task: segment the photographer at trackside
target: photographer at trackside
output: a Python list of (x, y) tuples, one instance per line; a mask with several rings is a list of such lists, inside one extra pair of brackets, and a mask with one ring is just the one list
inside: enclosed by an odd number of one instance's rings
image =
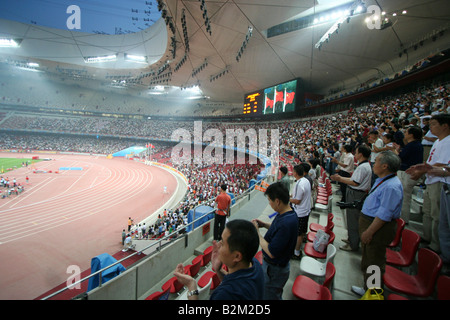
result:
[(396, 231), (396, 219), (400, 218), (403, 198), (403, 188), (401, 182), (395, 173), (400, 169), (401, 160), (393, 151), (383, 151), (377, 156), (373, 168), (374, 174), (378, 176), (374, 183), (372, 188), (364, 202), (361, 212), (359, 222), (359, 230), (362, 250), (361, 269), (364, 275), (364, 288), (352, 286), (351, 290), (355, 293), (362, 296), (368, 288), (367, 285), (367, 279), (371, 276), (367, 272), (368, 266), (378, 266), (381, 272), (379, 282), (381, 286), (386, 263), (386, 247), (393, 241)]
[[(369, 161), (371, 153), (371, 151), (369, 147), (365, 145), (361, 145), (356, 149), (355, 158), (358, 162), (358, 165), (353, 173), (352, 177), (343, 177), (337, 174), (330, 176), (330, 179), (347, 185), (346, 192), (346, 199), (347, 203), (351, 203), (355, 201), (360, 201), (365, 196), (366, 196), (371, 187), (372, 169)], [(359, 231), (359, 224), (360, 208), (348, 207), (346, 209), (346, 215), (348, 235), (348, 239), (342, 239), (347, 244), (340, 247), (341, 250), (350, 251), (358, 251), (360, 242)]]

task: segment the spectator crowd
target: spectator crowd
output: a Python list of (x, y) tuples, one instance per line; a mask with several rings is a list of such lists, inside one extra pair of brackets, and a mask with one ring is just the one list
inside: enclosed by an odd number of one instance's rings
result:
[[(203, 132), (209, 129), (217, 129), (225, 135), (227, 129), (256, 129), (278, 130), (280, 139), (280, 154), (294, 163), (309, 162), (315, 170), (316, 165), (323, 167), (331, 175), (345, 167), (340, 160), (344, 157), (354, 160), (355, 152), (359, 146), (366, 145), (372, 150), (372, 157), (368, 160), (373, 164), (377, 154), (385, 150), (390, 150), (400, 155), (407, 144), (413, 140), (420, 141), (423, 147), (422, 162), (427, 161), (431, 147), (437, 138), (430, 131), (430, 120), (432, 116), (450, 113), (449, 89), (448, 84), (439, 84), (430, 87), (381, 99), (352, 108), (346, 111), (317, 118), (273, 122), (241, 123), (204, 122), (202, 128)], [(117, 119), (90, 117), (39, 117), (17, 113), (6, 115), (0, 124), (1, 134), (1, 149), (78, 151), (108, 154), (130, 146), (130, 142), (125, 138), (147, 139), (151, 141), (159, 141), (154, 154), (170, 164), (169, 155), (171, 136), (174, 131), (181, 128), (193, 132), (195, 123), (187, 121), (163, 121), (131, 119)], [(226, 183), (233, 194), (238, 195), (248, 188), (249, 182), (260, 172), (261, 164), (203, 164), (193, 163), (175, 166), (188, 178), (188, 194), (173, 214), (163, 218), (159, 225), (150, 227), (144, 235), (155, 235), (155, 229), (159, 234), (161, 223), (166, 230), (175, 230), (182, 224), (178, 218), (186, 215), (189, 210), (199, 204), (211, 205), (221, 184)], [(347, 162), (349, 174), (354, 173), (351, 164)], [(80, 138), (74, 134), (87, 134), (92, 136)], [(414, 185), (425, 183), (424, 180), (418, 180)], [(26, 134), (18, 130), (23, 130), (34, 135)], [(54, 133), (46, 136), (41, 132)], [(439, 247), (435, 246), (432, 250), (439, 251)], [(434, 244), (436, 239), (427, 239)], [(409, 160), (402, 158), (402, 163)]]

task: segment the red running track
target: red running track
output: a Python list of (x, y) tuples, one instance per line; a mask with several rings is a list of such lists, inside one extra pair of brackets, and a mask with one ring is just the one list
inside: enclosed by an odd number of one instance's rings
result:
[[(50, 161), (42, 161), (27, 168), (21, 168), (1, 174), (11, 180), (16, 178), (17, 182), (25, 186), (25, 191), (17, 196), (13, 195), (0, 201), (0, 299), (31, 300), (66, 281), (72, 274), (67, 272), (69, 265), (77, 265), (82, 270), (88, 269), (92, 258), (103, 253), (115, 254), (122, 249), (121, 240), (122, 229), (126, 228), (128, 217), (132, 217), (137, 223), (148, 217), (167, 202), (177, 187), (176, 179), (172, 174), (158, 167), (147, 166), (139, 162), (120, 158), (108, 159), (104, 157), (72, 155), (45, 155), (39, 154), (40, 158), (49, 157)], [(31, 158), (32, 154), (13, 154), (0, 154), (0, 157)], [(79, 167), (83, 170), (58, 170), (62, 167)], [(33, 173), (33, 170), (48, 171), (45, 173)], [(167, 186), (168, 194), (164, 194), (163, 185)], [(29, 176), (29, 184), (26, 184), (25, 176)]]

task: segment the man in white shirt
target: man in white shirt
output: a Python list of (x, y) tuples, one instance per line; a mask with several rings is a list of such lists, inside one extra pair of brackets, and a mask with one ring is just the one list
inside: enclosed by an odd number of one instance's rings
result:
[(122, 251), (125, 252), (129, 250), (130, 249), (134, 249), (134, 244), (133, 246), (131, 234), (128, 233), (126, 238), (125, 239), (124, 243), (124, 247)]
[(432, 134), (431, 130), (427, 130), (429, 131), (424, 135), (422, 140), (422, 144), (424, 148), (423, 159), (428, 159), (429, 153), (430, 155), (431, 148), (436, 140), (439, 139), (433, 134)]
[(384, 145), (383, 141), (379, 136), (378, 130), (374, 130), (369, 133), (368, 141), (372, 144), (372, 147), (370, 161), (372, 165), (372, 167), (375, 162), (375, 160), (379, 153), (380, 152), (384, 150), (379, 150), (384, 147)]
[[(348, 178), (337, 175), (330, 176), (330, 179), (335, 180), (341, 183), (344, 183), (348, 186), (346, 190), (346, 201), (349, 203), (360, 200), (367, 194), (371, 187), (372, 169), (369, 160), (371, 153), (371, 151), (369, 147), (365, 145), (361, 145), (356, 149), (355, 157), (358, 162), (358, 165), (350, 179)], [(347, 208), (346, 211), (348, 239), (343, 240), (347, 244), (339, 248), (342, 250), (349, 251), (358, 251), (360, 242), (359, 231), (359, 218), (361, 210), (356, 208)]]
[[(350, 177), (354, 170), (354, 157), (352, 153), (352, 149), (351, 145), (347, 144), (342, 147), (342, 154), (339, 162), (335, 157), (331, 160), (339, 166), (336, 168), (337, 174), (343, 177)], [(341, 195), (341, 202), (346, 202), (346, 184), (342, 183), (339, 183), (340, 187)]]
[[(441, 189), (444, 183), (450, 183), (449, 177), (443, 177), (426, 173), (425, 178), (426, 187), (423, 198), (423, 240), (430, 243), (429, 248), (440, 253), (439, 232), (440, 202)], [(438, 137), (432, 147), (426, 164), (435, 167), (440, 167), (444, 168), (448, 166), (450, 158), (450, 115), (446, 114), (439, 114), (432, 117), (430, 121), (430, 131)], [(418, 179), (426, 172), (421, 165), (417, 165), (410, 168), (405, 172), (411, 175), (412, 179)]]
[(293, 169), (293, 175), (296, 180), (296, 183), (294, 187), (294, 192), (290, 200), (293, 209), (296, 213), (298, 218), (298, 236), (294, 254), (293, 257), (295, 259), (301, 259), (301, 247), (303, 239), (307, 232), (308, 228), (308, 224), (309, 216), (311, 209), (311, 184), (305, 177), (304, 167), (301, 165), (296, 165)]

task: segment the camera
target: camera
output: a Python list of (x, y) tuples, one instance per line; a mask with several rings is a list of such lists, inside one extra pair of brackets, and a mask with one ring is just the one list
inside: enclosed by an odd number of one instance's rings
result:
[(356, 200), (352, 202), (337, 202), (336, 204), (342, 209), (348, 208), (361, 210), (363, 206), (364, 201), (362, 200)]

